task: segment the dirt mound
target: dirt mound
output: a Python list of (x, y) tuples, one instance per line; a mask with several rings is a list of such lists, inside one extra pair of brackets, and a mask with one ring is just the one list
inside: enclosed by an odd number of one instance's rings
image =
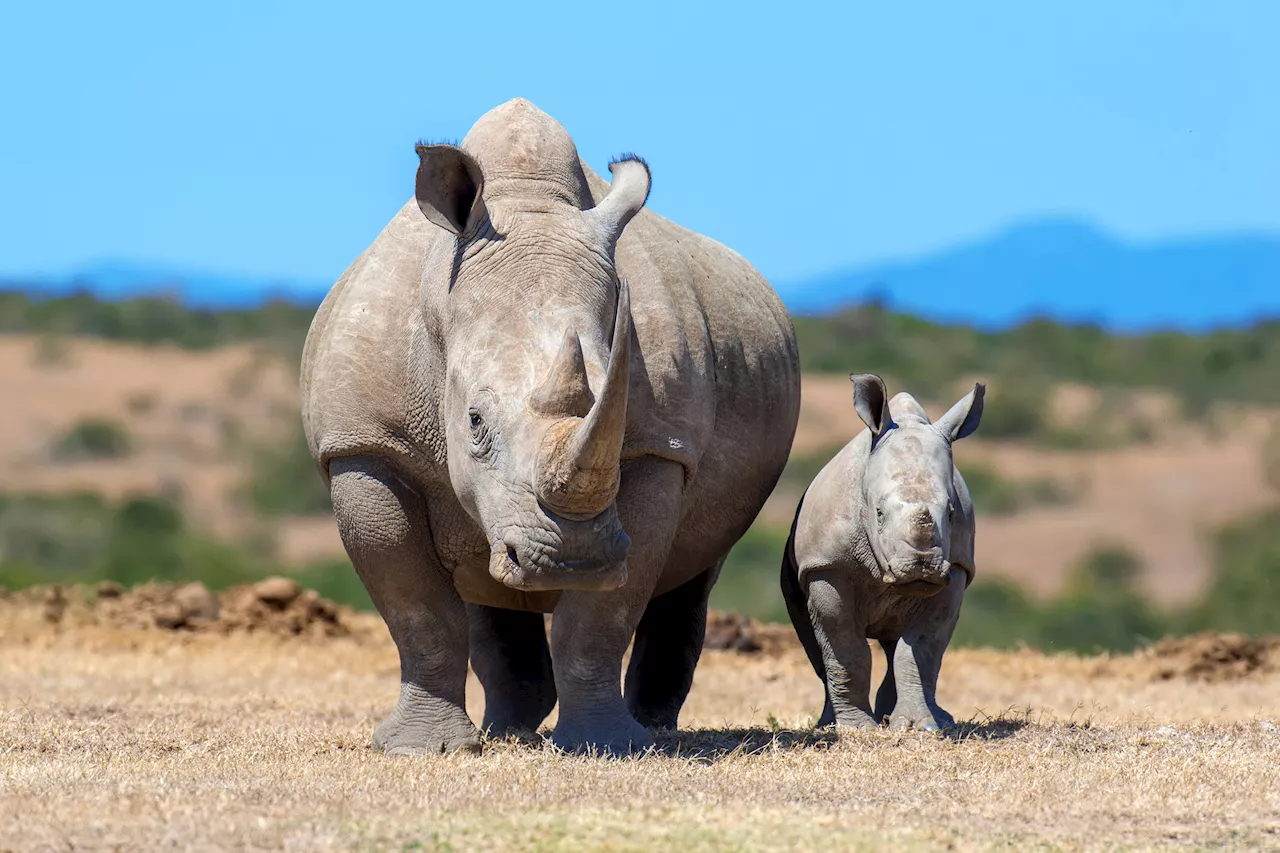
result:
[(734, 651), (739, 653), (752, 654), (764, 652), (776, 653), (798, 646), (798, 641), (791, 626), (762, 624), (740, 613), (710, 610), (707, 616), (706, 634), (704, 644), (705, 649)]
[(1166, 638), (1135, 654), (1131, 660), (1153, 680), (1183, 679), (1208, 682), (1222, 682), (1236, 680), (1253, 675), (1280, 672), (1280, 637), (1253, 638), (1239, 633), (1204, 633), (1183, 637)]
[(222, 633), (253, 633), (286, 636), (325, 637), (351, 636), (359, 619), (353, 610), (325, 599), (313, 590), (303, 590), (295, 580), (278, 577), (229, 589), (217, 595), (201, 583), (175, 584), (149, 583), (127, 590), (114, 582), (105, 582), (92, 589), (56, 586), (30, 589), (5, 596), (8, 603), (21, 609), (38, 608), (44, 622), (54, 625), (95, 624), (119, 628)]

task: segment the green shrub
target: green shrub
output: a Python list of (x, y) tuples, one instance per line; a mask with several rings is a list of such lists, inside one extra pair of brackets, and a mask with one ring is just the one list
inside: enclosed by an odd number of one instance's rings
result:
[(54, 458), (61, 461), (112, 459), (124, 457), (130, 454), (133, 444), (130, 434), (125, 426), (113, 420), (100, 418), (90, 418), (78, 422), (57, 439), (53, 452)]
[(1272, 509), (1258, 515), (1225, 526), (1214, 536), (1215, 574), (1207, 593), (1201, 602), (1190, 610), (1187, 621), (1195, 629), (1237, 631), (1253, 634), (1280, 634), (1280, 509)]
[(977, 513), (985, 515), (1010, 515), (1041, 506), (1063, 505), (1071, 502), (1074, 495), (1055, 480), (1044, 478), (1013, 480), (1004, 478), (993, 469), (980, 465), (966, 465), (961, 472)]
[(249, 462), (249, 474), (242, 491), (254, 509), (267, 516), (320, 514), (331, 512), (330, 492), (311, 456), (301, 424), (297, 424), (287, 441), (276, 445), (264, 445), (252, 449)]
[(784, 622), (788, 619), (785, 606), (781, 598), (780, 579), (781, 563), (790, 528), (775, 527), (757, 521), (731, 550), (711, 595), (711, 607), (741, 612), (762, 620)]
[(800, 495), (806, 490), (823, 467), (842, 449), (843, 445), (834, 445), (806, 454), (791, 454), (776, 486), (776, 490), (789, 494)]

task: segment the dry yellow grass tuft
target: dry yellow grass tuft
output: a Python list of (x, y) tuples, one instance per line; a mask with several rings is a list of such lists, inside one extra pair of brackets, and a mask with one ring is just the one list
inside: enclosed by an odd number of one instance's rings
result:
[[(666, 734), (653, 754), (624, 760), (562, 755), (543, 745), (491, 742), (483, 755), (393, 759), (368, 750), (369, 734), (395, 698), (398, 667), (391, 641), (372, 616), (345, 637), (145, 630), (65, 619), (53, 625), (30, 608), (0, 605), (0, 850), (602, 850), (1151, 849), (1177, 847), (1280, 848), (1279, 728), (1280, 677), (1257, 670), (1212, 684), (1158, 676), (1134, 660), (970, 651), (950, 653), (939, 688), (943, 704), (967, 723), (952, 737), (876, 732), (836, 736), (808, 728), (822, 696), (818, 683), (798, 647), (765, 637), (765, 653), (706, 652), (678, 734)], [(472, 714), (480, 719), (482, 696), (471, 682)]]

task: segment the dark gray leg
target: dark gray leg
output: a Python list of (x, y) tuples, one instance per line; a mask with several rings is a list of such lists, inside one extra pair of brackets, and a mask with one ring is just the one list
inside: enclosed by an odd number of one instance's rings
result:
[(501, 609), (478, 605), (467, 605), (470, 627), (470, 656), (472, 665), (485, 691), (485, 714), (482, 728), (492, 737), (535, 732), (554, 707), (556, 698), (550, 653), (542, 614)]
[(877, 723), (883, 723), (892, 713), (897, 702), (897, 691), (894, 670), (894, 656), (897, 640), (880, 640), (881, 647), (885, 655), (887, 666), (885, 675), (876, 695), (873, 716)]
[(347, 553), (398, 647), (401, 663), (401, 692), (396, 708), (374, 733), (373, 747), (398, 755), (480, 749), (480, 739), (464, 708), (468, 650), (468, 628), (464, 604), (441, 566), (432, 546), (425, 501), (399, 479), (389, 461), (376, 456), (337, 458), (330, 463), (331, 493), (337, 522)]
[(823, 655), (829, 709), (824, 710), (823, 722), (827, 720), (829, 711), (837, 727), (874, 728), (877, 724), (873, 718), (869, 700), (871, 665), (870, 649), (867, 642), (865, 622), (855, 598), (855, 590), (841, 571), (812, 571), (807, 578), (807, 594), (808, 608), (816, 639)]
[(795, 520), (785, 548), (780, 575), (780, 586), (789, 617), (809, 660), (824, 688), (824, 707), (816, 725), (822, 727), (834, 725), (835, 715), (829, 692), (826, 687), (827, 677), (822, 648), (818, 641), (807, 603), (805, 590), (801, 587), (794, 555)]
[(628, 708), (640, 724), (655, 729), (676, 729), (679, 712), (689, 693), (705, 638), (708, 597), (724, 559), (679, 587), (653, 599), (648, 605), (637, 628), (626, 678), (625, 693)]
[(894, 729), (916, 728), (931, 731), (944, 730), (955, 726), (954, 718), (937, 705), (935, 696), (938, 676), (945, 651), (957, 622), (965, 586), (963, 573), (953, 571), (948, 589), (927, 600), (915, 616), (909, 620), (893, 656), (893, 667), (898, 690), (898, 700), (889, 722)]

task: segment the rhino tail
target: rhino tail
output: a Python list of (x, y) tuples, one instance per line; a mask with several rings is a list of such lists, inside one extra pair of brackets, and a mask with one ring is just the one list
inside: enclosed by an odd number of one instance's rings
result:
[(826, 685), (826, 671), (821, 649), (819, 645), (809, 616), (806, 599), (798, 574), (798, 567), (795, 556), (795, 536), (798, 520), (804, 499), (803, 495), (797, 507), (783, 555), (780, 582), (783, 597), (790, 619), (809, 660), (821, 682)]

